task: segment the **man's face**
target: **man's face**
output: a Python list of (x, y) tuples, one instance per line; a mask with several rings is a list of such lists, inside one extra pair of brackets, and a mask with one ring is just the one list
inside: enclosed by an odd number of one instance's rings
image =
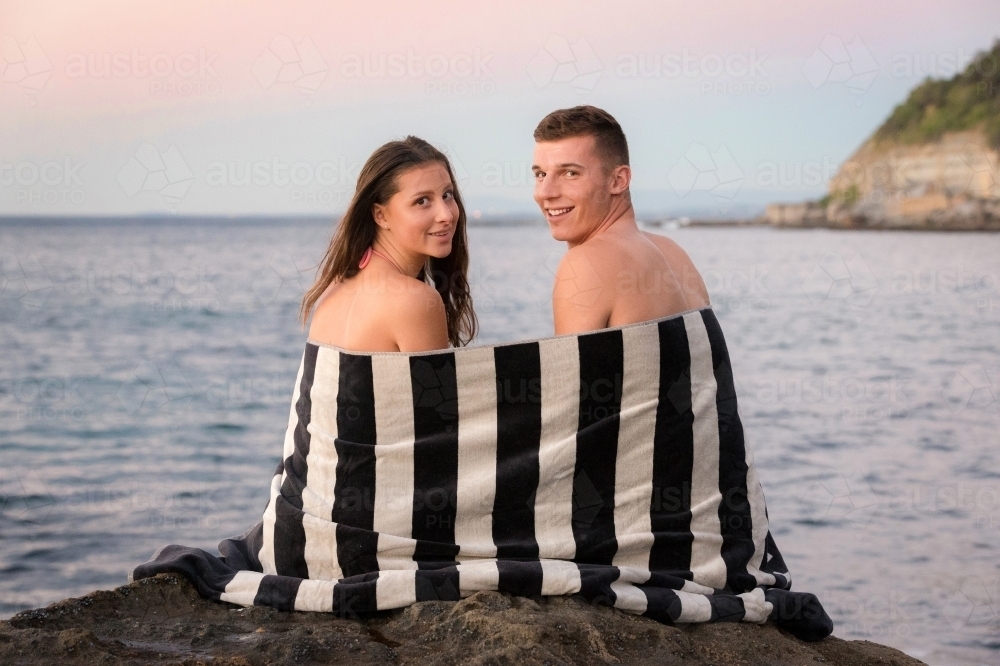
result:
[(596, 153), (594, 136), (578, 136), (554, 141), (536, 142), (532, 169), (535, 175), (534, 198), (544, 213), (554, 239), (568, 242), (572, 245), (583, 242), (608, 215), (611, 208), (613, 179)]

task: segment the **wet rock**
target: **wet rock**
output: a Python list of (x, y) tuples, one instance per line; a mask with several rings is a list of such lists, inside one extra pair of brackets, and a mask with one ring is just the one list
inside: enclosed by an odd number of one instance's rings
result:
[(0, 624), (0, 663), (11, 666), (21, 664), (167, 664), (229, 666), (262, 666), (268, 664), (419, 664), (425, 666), (460, 664), (549, 664), (768, 665), (833, 664), (907, 666), (922, 663), (888, 647), (865, 641), (845, 641), (832, 637), (816, 643), (804, 643), (771, 625), (721, 623), (674, 627), (570, 597), (528, 599), (494, 592), (479, 592), (457, 602), (424, 601), (402, 609), (349, 618), (319, 613), (290, 613), (264, 607), (247, 608), (206, 600), (181, 576), (161, 575), (108, 591), (100, 591), (20, 614)]

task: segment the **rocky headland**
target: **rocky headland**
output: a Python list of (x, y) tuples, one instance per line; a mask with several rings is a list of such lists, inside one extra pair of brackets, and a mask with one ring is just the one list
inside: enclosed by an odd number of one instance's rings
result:
[(909, 96), (839, 169), (831, 181), (827, 195), (818, 201), (770, 204), (760, 222), (780, 227), (813, 227), (944, 230), (1000, 230), (1000, 40), (989, 51), (978, 54), (964, 70), (949, 80), (928, 80), (913, 90)]
[(33, 664), (88, 665), (161, 664), (251, 666), (270, 664), (419, 664), (423, 666), (461, 664), (560, 664), (755, 665), (766, 666), (831, 664), (907, 666), (923, 663), (891, 648), (867, 641), (846, 641), (833, 637), (812, 643), (802, 642), (774, 626), (739, 623), (703, 624), (673, 627), (603, 606), (593, 606), (574, 597), (522, 598), (494, 592), (479, 592), (460, 601), (423, 601), (403, 609), (350, 618), (320, 613), (284, 612), (268, 607), (242, 607), (204, 599), (184, 577), (163, 574), (108, 591), (98, 591), (36, 610), (25, 611), (0, 624), (0, 663), (9, 666)]

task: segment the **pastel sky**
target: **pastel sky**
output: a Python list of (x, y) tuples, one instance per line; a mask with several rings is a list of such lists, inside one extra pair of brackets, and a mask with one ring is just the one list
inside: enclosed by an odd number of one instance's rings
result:
[(605, 2), (357, 2), (38, 0), (0, 0), (0, 215), (252, 214), (333, 215), (344, 207), (359, 167), (375, 147), (412, 133), (441, 146), (452, 157), (468, 207), (482, 217), (534, 214), (529, 171), (535, 124), (550, 110), (588, 102), (609, 110), (621, 122), (631, 145), (634, 199), (640, 215), (729, 217), (756, 213), (767, 203), (822, 195), (830, 176), (924, 76), (949, 77), (1000, 36), (1000, 4), (994, 0), (819, 2), (780, 0), (765, 3), (656, 0)]

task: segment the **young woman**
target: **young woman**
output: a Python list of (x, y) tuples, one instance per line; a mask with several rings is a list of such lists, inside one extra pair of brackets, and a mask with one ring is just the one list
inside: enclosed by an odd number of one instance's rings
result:
[(356, 191), (320, 264), (319, 277), (303, 298), (299, 315), (303, 326), (313, 312), (308, 339), (353, 351), (427, 351), (468, 344), (478, 331), (467, 277), (468, 253), (465, 212), (447, 157), (424, 140), (412, 136), (380, 146), (368, 159), (359, 175)]

